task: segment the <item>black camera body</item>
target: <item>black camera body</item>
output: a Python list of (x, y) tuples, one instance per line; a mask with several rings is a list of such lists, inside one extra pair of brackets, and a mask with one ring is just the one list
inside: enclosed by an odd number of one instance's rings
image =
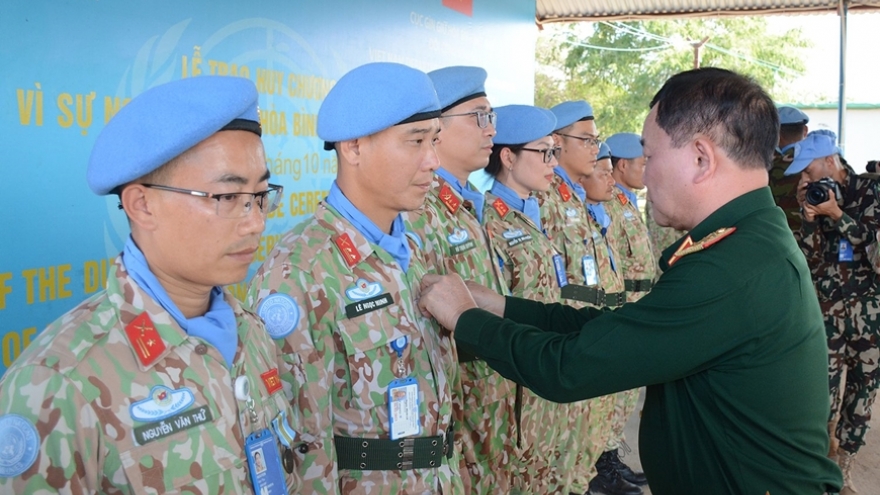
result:
[(825, 177), (819, 180), (807, 184), (805, 192), (805, 199), (808, 204), (813, 205), (818, 205), (827, 201), (830, 199), (829, 191), (833, 191), (836, 199), (841, 201), (842, 197), (839, 186), (836, 181), (829, 177)]

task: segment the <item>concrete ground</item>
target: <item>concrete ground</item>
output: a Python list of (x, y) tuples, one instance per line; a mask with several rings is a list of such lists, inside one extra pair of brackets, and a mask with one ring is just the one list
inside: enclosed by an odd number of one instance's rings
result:
[[(873, 430), (868, 433), (866, 445), (861, 449), (857, 458), (854, 473), (854, 483), (860, 495), (880, 495), (880, 420), (875, 416), (872, 420), (872, 427), (877, 428), (878, 432)], [(640, 411), (644, 402), (644, 390), (643, 388), (637, 412), (629, 420), (626, 426), (625, 433), (628, 445), (632, 448), (633, 452), (623, 458), (630, 467), (642, 470), (638, 454), (638, 436), (639, 416), (638, 411)], [(643, 493), (650, 495), (650, 490), (646, 487)]]

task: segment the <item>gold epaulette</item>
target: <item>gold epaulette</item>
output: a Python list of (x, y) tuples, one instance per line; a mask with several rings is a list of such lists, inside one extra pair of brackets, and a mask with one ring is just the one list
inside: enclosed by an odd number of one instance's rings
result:
[(732, 234), (736, 229), (736, 227), (728, 227), (719, 229), (709, 234), (698, 242), (694, 243), (689, 234), (668, 261), (670, 267), (680, 259), (686, 255), (701, 251), (707, 248)]

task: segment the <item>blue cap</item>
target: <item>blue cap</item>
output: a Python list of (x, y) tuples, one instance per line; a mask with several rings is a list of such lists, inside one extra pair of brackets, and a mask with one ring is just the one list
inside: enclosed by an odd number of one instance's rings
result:
[(343, 75), (328, 93), (321, 105), (317, 117), (317, 136), (325, 141), (325, 150), (332, 150), (334, 143), (368, 136), (396, 125), (440, 117), (440, 104), (430, 78), (422, 71), (398, 63), (378, 62), (360, 66)]
[(809, 121), (809, 117), (803, 112), (801, 110), (791, 106), (780, 106), (778, 109), (780, 124), (781, 125), (807, 124)]
[(786, 176), (793, 175), (802, 172), (815, 159), (822, 158), (840, 153), (840, 149), (836, 145), (833, 139), (828, 135), (816, 133), (811, 133), (803, 140), (794, 144), (794, 154), (792, 162), (783, 174)]
[(611, 150), (609, 146), (605, 142), (601, 142), (599, 147), (599, 151), (597, 156), (597, 160), (606, 159), (606, 158), (610, 159), (612, 155), (611, 154)]
[(509, 105), (495, 108), (497, 116), (496, 135), (493, 139), (495, 145), (516, 145), (525, 144), (551, 134), (555, 128), (556, 119), (553, 113), (546, 109), (529, 105)]
[(132, 99), (110, 120), (97, 137), (89, 159), (86, 182), (95, 194), (104, 195), (115, 192), (117, 188), (155, 170), (220, 130), (246, 130), (260, 134), (257, 88), (253, 82), (245, 78), (221, 76), (202, 76), (165, 83), (151, 88)]
[(592, 106), (585, 101), (581, 100), (571, 101), (560, 103), (549, 110), (556, 116), (557, 122), (555, 130), (561, 129), (581, 120), (591, 120), (594, 118)]
[(833, 131), (829, 129), (823, 128), (819, 129), (816, 129), (808, 133), (808, 136), (812, 134), (816, 134), (825, 135), (831, 137), (834, 142), (837, 142), (837, 134)]
[(472, 99), (486, 96), (485, 83), (488, 74), (483, 68), (464, 66), (453, 66), (435, 70), (427, 73), (433, 83), (443, 112)]
[(617, 158), (628, 159), (632, 159), (640, 157), (644, 154), (641, 142), (641, 137), (633, 133), (618, 133), (608, 137), (605, 141), (610, 148), (611, 156)]

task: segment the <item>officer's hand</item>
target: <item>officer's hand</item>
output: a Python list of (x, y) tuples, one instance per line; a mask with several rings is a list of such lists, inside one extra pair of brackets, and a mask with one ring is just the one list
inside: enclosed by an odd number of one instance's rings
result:
[(810, 222), (814, 221), (816, 216), (827, 216), (836, 222), (842, 217), (843, 213), (838, 204), (837, 199), (833, 190), (828, 190), (829, 199), (826, 201), (817, 205), (812, 205), (805, 201), (804, 201), (802, 205), (804, 213), (804, 219)]
[(444, 275), (427, 274), (421, 281), (421, 292), (418, 302), (419, 308), (423, 315), (433, 317), (441, 326), (450, 330), (454, 330), (459, 318), (464, 311), (478, 307), (473, 297), (458, 274)]
[(465, 281), (466, 285), (479, 308), (486, 310), (498, 316), (503, 317), (506, 303), (505, 297), (486, 287), (471, 281)]

